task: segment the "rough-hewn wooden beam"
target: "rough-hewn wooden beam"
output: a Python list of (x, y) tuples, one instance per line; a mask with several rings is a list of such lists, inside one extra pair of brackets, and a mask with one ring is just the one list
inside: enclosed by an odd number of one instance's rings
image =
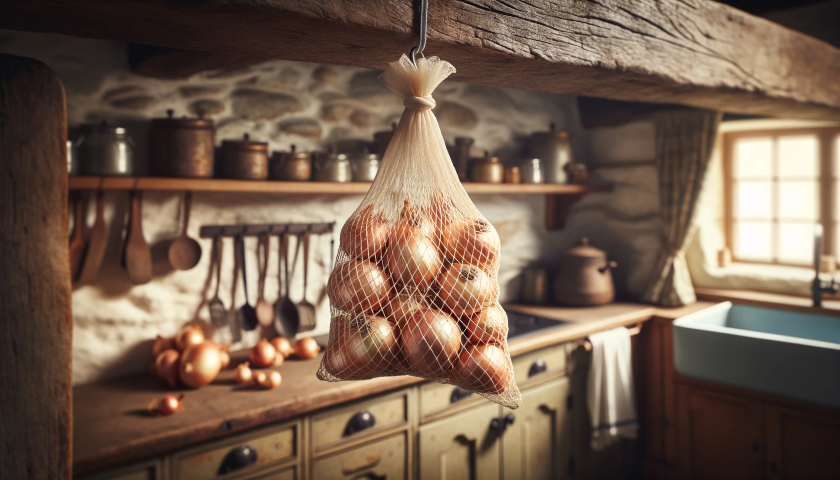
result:
[[(430, 0), (428, 53), (450, 60), (458, 69), (456, 79), (472, 83), (576, 94), (620, 100), (680, 104), (739, 113), (821, 119), (840, 119), (840, 49), (721, 4), (704, 0)], [(223, 53), (380, 68), (416, 43), (416, 23), (412, 0), (203, 0), (186, 2), (174, 0), (7, 0), (0, 5), (0, 27), (50, 32)]]

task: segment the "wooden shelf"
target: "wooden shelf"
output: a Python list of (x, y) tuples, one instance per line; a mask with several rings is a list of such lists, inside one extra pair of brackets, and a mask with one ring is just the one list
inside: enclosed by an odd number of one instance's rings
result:
[[(365, 194), (372, 184), (366, 183), (256, 181), (219, 179), (192, 179), (145, 177), (115, 177), (75, 176), (69, 178), (69, 189), (74, 190), (95, 190), (100, 188), (106, 190), (144, 190), (210, 192), (293, 194)], [(535, 194), (558, 195), (579, 195), (589, 192), (605, 192), (613, 190), (611, 186), (555, 184), (500, 184), (464, 183), (467, 193), (484, 194)]]

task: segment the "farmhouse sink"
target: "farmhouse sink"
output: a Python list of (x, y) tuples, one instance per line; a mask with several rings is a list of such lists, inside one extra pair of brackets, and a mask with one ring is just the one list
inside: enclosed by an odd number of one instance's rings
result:
[(674, 321), (674, 355), (676, 371), (685, 376), (821, 405), (840, 408), (840, 318), (830, 316), (738, 305), (725, 302)]

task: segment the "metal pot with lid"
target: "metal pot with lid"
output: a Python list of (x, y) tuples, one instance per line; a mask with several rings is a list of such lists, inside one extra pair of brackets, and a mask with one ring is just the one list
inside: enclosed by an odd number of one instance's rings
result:
[(248, 180), (265, 180), (268, 176), (268, 142), (251, 141), (248, 134), (244, 134), (242, 140), (226, 140), (222, 142), (221, 156), (222, 160), (222, 171), (225, 178)]
[(572, 161), (572, 154), (569, 131), (557, 131), (554, 123), (552, 123), (548, 132), (536, 132), (532, 134), (529, 144), (530, 157), (540, 159), (542, 163), (543, 179), (544, 183), (565, 183), (567, 180), (567, 175), (564, 170), (564, 166)]
[(286, 181), (310, 181), (312, 174), (312, 161), (311, 154), (307, 152), (298, 152), (295, 145), (291, 145), (291, 152), (274, 152), (271, 159), (273, 165), (272, 170), (275, 179)]
[(576, 306), (590, 306), (606, 304), (613, 301), (615, 295), (611, 269), (618, 267), (616, 262), (608, 260), (607, 253), (590, 245), (588, 239), (583, 237), (576, 246), (563, 253), (555, 276), (554, 287), (554, 300), (559, 303)]
[(75, 153), (78, 163), (78, 173), (82, 175), (111, 176), (131, 176), (135, 174), (134, 151), (134, 142), (124, 128), (110, 126), (104, 121), (100, 124), (84, 124), (80, 126), (80, 135), (74, 146)]
[(214, 143), (215, 129), (213, 120), (198, 118), (173, 118), (174, 111), (169, 109), (166, 118), (156, 118), (151, 121), (150, 142), (150, 155), (152, 174), (158, 176), (188, 178), (212, 178), (214, 173)]

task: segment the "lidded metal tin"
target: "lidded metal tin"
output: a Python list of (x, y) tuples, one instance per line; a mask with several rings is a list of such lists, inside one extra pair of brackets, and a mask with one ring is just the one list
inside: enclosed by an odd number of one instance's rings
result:
[(268, 176), (268, 144), (264, 142), (251, 141), (248, 134), (244, 134), (243, 140), (226, 140), (222, 142), (221, 155), (222, 174), (226, 178), (248, 180), (265, 180)]
[(156, 176), (190, 178), (211, 178), (214, 173), (214, 138), (215, 132), (213, 120), (198, 118), (173, 118), (173, 110), (167, 110), (168, 117), (153, 119), (151, 123), (150, 140), (150, 155), (151, 173)]
[(123, 176), (131, 176), (135, 174), (134, 151), (134, 143), (124, 128), (108, 126), (104, 120), (101, 124), (86, 124), (80, 126), (80, 135), (75, 144), (76, 161), (78, 162), (78, 173), (82, 175)]
[(532, 158), (537, 158), (541, 160), (542, 177), (545, 183), (565, 183), (567, 180), (567, 175), (564, 170), (564, 166), (572, 161), (572, 153), (569, 132), (563, 131), (556, 131), (554, 123), (551, 123), (549, 132), (536, 132), (531, 135), (529, 147), (530, 154)]
[(273, 152), (271, 159), (273, 178), (285, 181), (310, 181), (312, 174), (312, 161), (311, 154), (307, 152), (297, 152), (295, 145), (291, 145), (291, 152)]

